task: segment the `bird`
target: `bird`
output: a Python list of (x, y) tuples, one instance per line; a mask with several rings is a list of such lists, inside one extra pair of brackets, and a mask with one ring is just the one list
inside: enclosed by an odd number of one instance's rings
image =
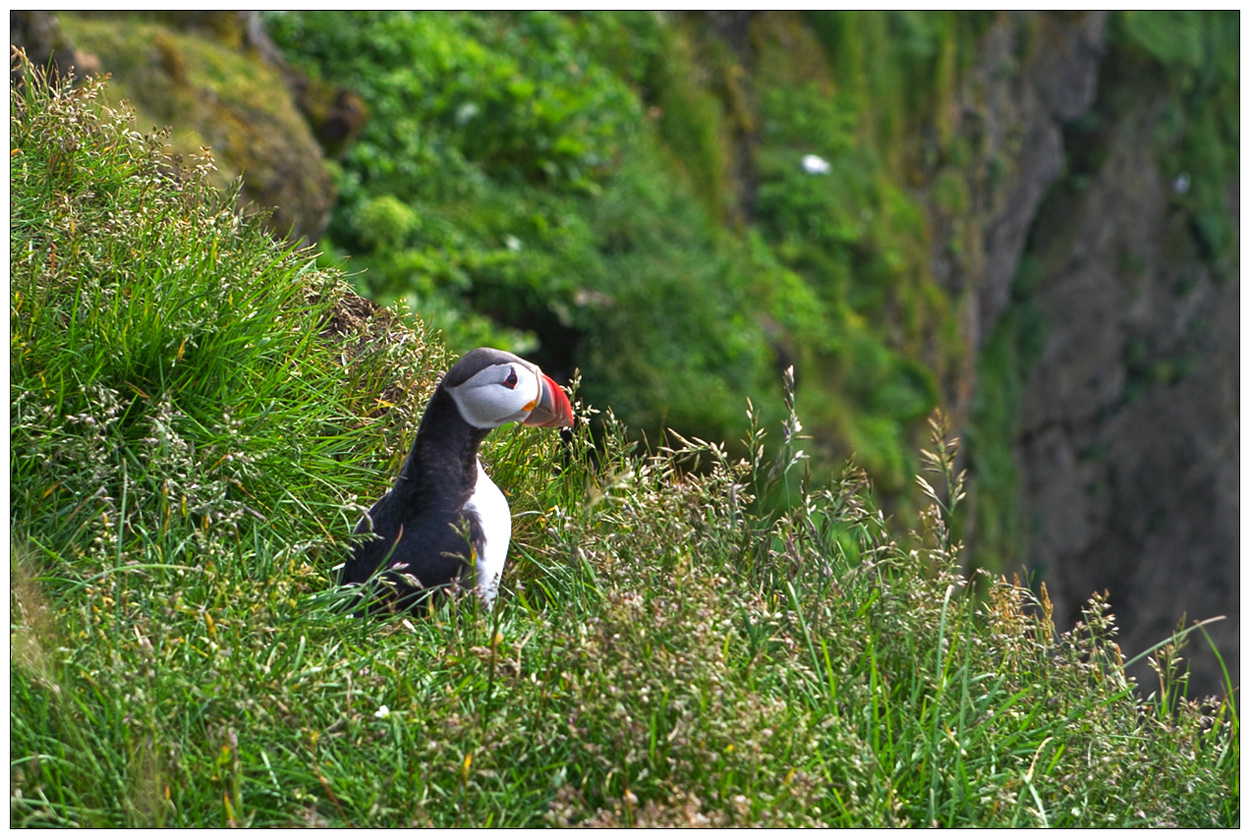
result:
[(372, 505), (353, 531), (360, 536), (340, 574), (341, 585), (362, 586), (381, 578), (392, 594), (376, 599), (371, 608), (409, 608), (423, 601), (432, 589), (474, 579), (474, 590), (489, 609), (496, 599), (511, 537), (511, 513), (506, 497), (485, 472), (477, 450), (490, 430), (511, 422), (546, 428), (570, 427), (574, 422), (570, 401), (561, 388), (536, 365), (509, 352), (485, 347), (468, 351), (443, 375), (428, 403), (408, 455), (391, 489)]

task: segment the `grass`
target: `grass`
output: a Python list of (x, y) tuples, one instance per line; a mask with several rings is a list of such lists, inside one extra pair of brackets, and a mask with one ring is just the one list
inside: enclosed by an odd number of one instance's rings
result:
[(280, 248), (199, 179), (171, 180), (154, 145), (134, 133), (126, 117), (96, 107), (97, 86), (48, 87), (29, 69), (11, 107), (11, 826), (437, 826), (648, 825), (1233, 826), (1239, 824), (1239, 721), (1232, 702), (1186, 700), (1177, 643), (1154, 652), (1161, 686), (1144, 700), (1127, 679), (1106, 605), (1096, 597), (1076, 630), (1056, 635), (1045, 598), (1004, 580), (986, 580), (984, 598), (966, 596), (948, 526), (961, 497), (950, 434), (935, 420), (925, 483), (932, 502), (919, 533), (901, 533), (874, 508), (863, 474), (851, 466), (827, 488), (806, 480), (799, 422), (792, 410), (775, 444), (754, 422), (741, 462), (719, 445), (675, 438), (652, 455), (638, 455), (611, 414), (577, 403), (580, 422), (566, 440), (531, 428), (498, 430), (483, 455), (514, 508), (514, 544), (497, 609), (485, 614), (472, 598), (449, 599), (426, 613), (381, 619), (352, 618), (332, 580), (354, 521), (393, 476), (447, 352), (418, 324), (351, 297), (339, 275), (312, 268), (310, 255)]

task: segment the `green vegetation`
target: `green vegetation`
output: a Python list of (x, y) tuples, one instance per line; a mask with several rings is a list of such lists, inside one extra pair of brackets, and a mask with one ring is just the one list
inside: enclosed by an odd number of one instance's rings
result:
[(739, 422), (745, 394), (775, 389), (761, 324), (746, 315), (751, 282), (767, 283), (739, 264), (687, 185), (676, 184), (643, 135), (637, 97), (621, 79), (591, 58), (591, 35), (601, 18), (557, 15), (331, 14), (278, 14), (270, 22), (279, 43), (299, 44), (300, 57), (312, 70), (360, 92), (373, 116), (338, 165), (341, 199), (322, 247), (331, 255), (350, 256), (349, 267), (368, 296), (381, 301), (401, 300), (443, 329), (457, 351), (488, 342), (529, 354), (549, 370), (584, 371), (588, 394), (655, 433), (668, 424), (717, 439)]
[[(1025, 302), (1016, 302), (1002, 317), (982, 349), (978, 365), (982, 381), (994, 381), (998, 386), (993, 390), (981, 389), (972, 407), (968, 434), (970, 450), (977, 454), (976, 469), (975, 526), (977, 530), (977, 567), (993, 570), (1021, 567), (1027, 560), (1027, 534), (1021, 525), (1021, 492), (1012, 442), (1016, 439), (1025, 379), (1034, 360), (1040, 355), (1045, 326), (1042, 316)], [(1036, 271), (1035, 261), (1026, 258), (1021, 273)]]
[[(710, 439), (739, 439), (745, 398), (755, 397), (768, 420), (779, 421), (780, 371), (793, 361), (803, 372), (797, 397), (811, 425), (825, 473), (853, 449), (885, 493), (901, 493), (913, 468), (912, 433), (938, 401), (935, 379), (924, 356), (932, 323), (948, 318), (946, 300), (927, 279), (924, 216), (865, 138), (859, 109), (869, 94), (854, 90), (830, 100), (825, 89), (798, 87), (788, 75), (799, 60), (830, 87), (828, 62), (810, 34), (762, 32), (759, 79), (749, 78), (735, 56), (691, 27), (650, 13), (607, 14), (278, 13), (267, 18), (272, 35), (292, 60), (314, 75), (357, 90), (373, 113), (360, 138), (335, 164), (342, 196), (324, 241), (328, 265), (344, 260), (364, 294), (380, 301), (401, 300), (443, 329), (457, 351), (490, 342), (530, 354), (548, 369), (582, 370), (588, 400), (611, 406), (632, 428), (654, 439), (668, 427)], [(756, 135), (751, 209), (737, 205), (733, 136)], [(825, 176), (805, 172), (801, 162), (808, 153), (825, 157), (832, 167)], [(900, 314), (901, 337), (881, 325), (885, 313)], [(787, 36), (807, 37), (795, 56)]]
[[(173, 181), (155, 142), (135, 134), (127, 117), (94, 108), (98, 86), (48, 89), (28, 72), (11, 105), (11, 825), (16, 826), (410, 826), (662, 825), (1231, 826), (1239, 823), (1239, 722), (1233, 705), (1186, 701), (1174, 644), (1155, 653), (1160, 685), (1144, 700), (1130, 686), (1104, 603), (1095, 600), (1075, 630), (1056, 636), (1045, 597), (997, 580), (984, 601), (964, 595), (949, 527), (963, 493), (947, 431), (935, 422), (919, 533), (903, 534), (874, 508), (856, 468), (826, 487), (805, 479), (797, 417), (784, 407), (779, 444), (751, 421), (742, 461), (715, 445), (685, 441), (641, 459), (620, 424), (578, 400), (579, 425), (569, 442), (518, 427), (494, 433), (483, 455), (512, 504), (517, 531), (498, 609), (484, 615), (470, 598), (449, 600), (430, 613), (371, 620), (350, 617), (330, 580), (355, 518), (392, 475), (447, 353), (419, 327), (349, 295), (337, 271), (317, 268), (308, 254), (282, 249), (206, 184), (207, 165)], [(754, 499), (787, 492), (784, 508), (762, 508)]]

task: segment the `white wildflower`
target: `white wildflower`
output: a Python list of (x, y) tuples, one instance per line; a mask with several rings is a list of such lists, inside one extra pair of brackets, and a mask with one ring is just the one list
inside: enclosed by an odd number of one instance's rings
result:
[(807, 154), (802, 159), (802, 165), (805, 171), (809, 174), (818, 174), (822, 175), (827, 174), (831, 171), (831, 166), (829, 162), (818, 156), (813, 154)]

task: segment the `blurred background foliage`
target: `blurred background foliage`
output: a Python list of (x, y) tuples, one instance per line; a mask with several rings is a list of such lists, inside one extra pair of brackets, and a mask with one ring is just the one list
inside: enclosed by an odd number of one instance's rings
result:
[[(578, 366), (589, 402), (611, 409), (653, 440), (666, 426), (713, 440), (740, 437), (747, 397), (766, 411), (779, 412), (781, 371), (797, 361), (801, 412), (832, 466), (852, 448), (888, 493), (899, 490), (909, 469), (909, 433), (939, 400), (934, 375), (920, 349), (924, 333), (948, 314), (949, 302), (925, 277), (925, 216), (898, 183), (904, 123), (929, 97), (905, 93), (909, 82), (952, 60), (942, 46), (963, 16), (879, 16), (874, 39), (840, 63), (851, 84), (839, 89), (826, 50), (857, 39), (838, 15), (816, 15), (755, 38), (761, 74), (747, 79), (739, 57), (689, 19), (643, 12), (616, 14), (425, 14), (277, 13), (267, 19), (271, 36), (304, 71), (360, 92), (372, 115), (357, 141), (333, 165), (341, 196), (321, 246), (328, 262), (346, 261), (363, 293), (384, 302), (400, 300), (445, 330), (456, 351), (485, 343), (510, 347), (565, 375)], [(869, 71), (884, 65), (874, 48), (894, 54), (902, 77), (881, 79)], [(750, 137), (750, 160), (735, 158), (736, 135)], [(812, 154), (828, 168), (812, 172), (802, 162)]]

